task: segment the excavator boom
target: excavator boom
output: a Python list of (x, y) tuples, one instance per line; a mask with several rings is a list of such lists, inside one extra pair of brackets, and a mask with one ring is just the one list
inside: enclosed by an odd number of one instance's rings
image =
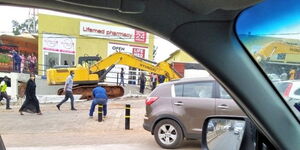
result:
[[(60, 85), (64, 84), (67, 77), (70, 71), (74, 71), (75, 75), (73, 80), (75, 84), (80, 84), (73, 88), (73, 94), (82, 94), (82, 99), (91, 99), (91, 92), (94, 87), (98, 86), (98, 84), (105, 74), (110, 70), (112, 66), (117, 65), (115, 64), (125, 65), (160, 75), (164, 75), (167, 81), (181, 78), (181, 75), (174, 70), (172, 68), (167, 62), (161, 62), (155, 65), (150, 61), (137, 57), (133, 55), (119, 52), (109, 55), (108, 57), (97, 62), (93, 65), (89, 67), (80, 65), (72, 68), (63, 68), (47, 69), (47, 80), (49, 85)], [(101, 85), (108, 91), (110, 91), (109, 96), (111, 98), (119, 97), (124, 94), (124, 90), (121, 86)], [(109, 68), (103, 75), (99, 73), (106, 69)], [(62, 88), (58, 92), (59, 95), (63, 94)]]
[(153, 73), (160, 75), (164, 75), (170, 80), (178, 79), (181, 78), (181, 75), (171, 68), (170, 64), (169, 64), (166, 62), (161, 62), (156, 65), (154, 65), (151, 63), (137, 57), (133, 55), (119, 52), (117, 52), (102, 60), (91, 66), (90, 71), (93, 73), (95, 73), (108, 67), (114, 64), (126, 65), (132, 67), (145, 71)]

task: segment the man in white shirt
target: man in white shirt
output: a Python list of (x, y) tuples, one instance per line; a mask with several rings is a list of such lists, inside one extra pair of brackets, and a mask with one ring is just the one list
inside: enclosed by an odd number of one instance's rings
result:
[(70, 75), (67, 78), (65, 84), (64, 90), (65, 94), (65, 98), (58, 104), (55, 106), (59, 109), (57, 110), (60, 110), (60, 106), (70, 98), (71, 100), (71, 110), (75, 111), (77, 110), (74, 106), (74, 99), (72, 90), (73, 86), (74, 71), (70, 71)]

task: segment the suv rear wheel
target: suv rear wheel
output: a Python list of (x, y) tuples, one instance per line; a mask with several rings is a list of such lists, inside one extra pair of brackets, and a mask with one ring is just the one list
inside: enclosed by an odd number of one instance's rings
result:
[(183, 133), (181, 128), (178, 123), (172, 120), (168, 119), (164, 119), (157, 123), (157, 124), (154, 129), (154, 134), (156, 142), (157, 142), (161, 147), (171, 149), (176, 148), (180, 146), (183, 140)]

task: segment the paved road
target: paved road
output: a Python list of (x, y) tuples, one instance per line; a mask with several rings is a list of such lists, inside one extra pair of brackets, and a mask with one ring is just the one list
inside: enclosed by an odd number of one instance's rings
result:
[[(40, 116), (33, 114), (26, 114), (23, 116), (19, 115), (17, 110), (21, 106), (12, 106), (13, 110), (6, 111), (4, 106), (0, 106), (0, 132), (8, 150), (50, 150), (54, 149), (59, 150), (74, 150), (100, 149), (107, 150), (121, 149), (126, 150), (151, 149), (162, 149), (156, 144), (152, 135), (143, 129), (142, 125), (145, 112), (145, 103), (144, 99), (121, 99), (109, 102), (108, 111), (108, 117), (104, 121), (100, 123), (96, 121), (96, 116), (93, 120), (88, 118), (88, 114), (90, 102), (77, 102), (76, 105), (79, 111), (70, 111), (70, 103), (66, 103), (61, 107), (61, 111), (56, 110), (55, 104), (42, 104), (41, 109), (44, 115)], [(132, 107), (131, 130), (124, 130), (124, 105), (128, 102)], [(200, 141), (189, 141), (184, 143), (184, 145), (179, 149), (191, 149), (189, 150), (199, 149)]]
[(233, 131), (229, 131), (222, 134), (216, 138), (214, 139), (208, 144), (209, 150), (238, 150), (241, 142), (239, 136), (234, 134)]

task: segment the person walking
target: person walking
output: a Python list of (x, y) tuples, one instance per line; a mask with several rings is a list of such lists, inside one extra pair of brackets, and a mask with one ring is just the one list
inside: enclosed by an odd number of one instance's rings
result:
[(146, 80), (145, 74), (142, 72), (139, 79), (140, 79), (140, 93), (143, 94), (144, 94), (144, 92)]
[(152, 87), (152, 91), (156, 88), (158, 76), (156, 74), (152, 74), (151, 77)]
[(6, 108), (7, 110), (11, 109), (10, 106), (10, 97), (7, 93), (7, 91), (6, 93), (7, 87), (8, 78), (6, 75), (2, 81), (1, 80), (0, 87), (0, 101), (3, 100), (4, 97), (6, 100)]
[(288, 79), (288, 76), (284, 67), (283, 68), (282, 66), (281, 71), (280, 77), (281, 81), (284, 81)]
[(42, 115), (39, 104), (39, 102), (36, 96), (36, 87), (35, 78), (35, 74), (31, 73), (30, 76), (30, 78), (27, 83), (25, 92), (26, 98), (23, 104), (19, 110), (20, 115), (24, 115), (23, 112), (29, 110), (30, 112), (37, 113), (37, 115)]
[(289, 73), (289, 80), (294, 80), (295, 79), (296, 69), (297, 68), (292, 68)]
[(108, 99), (106, 91), (103, 87), (99, 86), (98, 85), (95, 89), (94, 87), (92, 94), (93, 92), (93, 100), (91, 104), (89, 115), (90, 118), (94, 117), (93, 116), (94, 110), (96, 105), (101, 104), (102, 104), (103, 108), (103, 114), (104, 118), (106, 117), (107, 113), (107, 99)]
[(295, 79), (297, 80), (300, 79), (300, 68), (298, 67), (297, 67), (295, 75)]
[(120, 81), (119, 85), (123, 84), (121, 85), (125, 86), (124, 83), (124, 68), (121, 68), (120, 77)]
[(74, 99), (72, 90), (73, 86), (74, 71), (70, 71), (70, 75), (67, 78), (65, 84), (64, 90), (65, 94), (65, 98), (58, 104), (55, 106), (59, 109), (57, 110), (60, 110), (60, 106), (70, 98), (71, 100), (71, 110), (75, 111), (77, 110), (74, 106)]

